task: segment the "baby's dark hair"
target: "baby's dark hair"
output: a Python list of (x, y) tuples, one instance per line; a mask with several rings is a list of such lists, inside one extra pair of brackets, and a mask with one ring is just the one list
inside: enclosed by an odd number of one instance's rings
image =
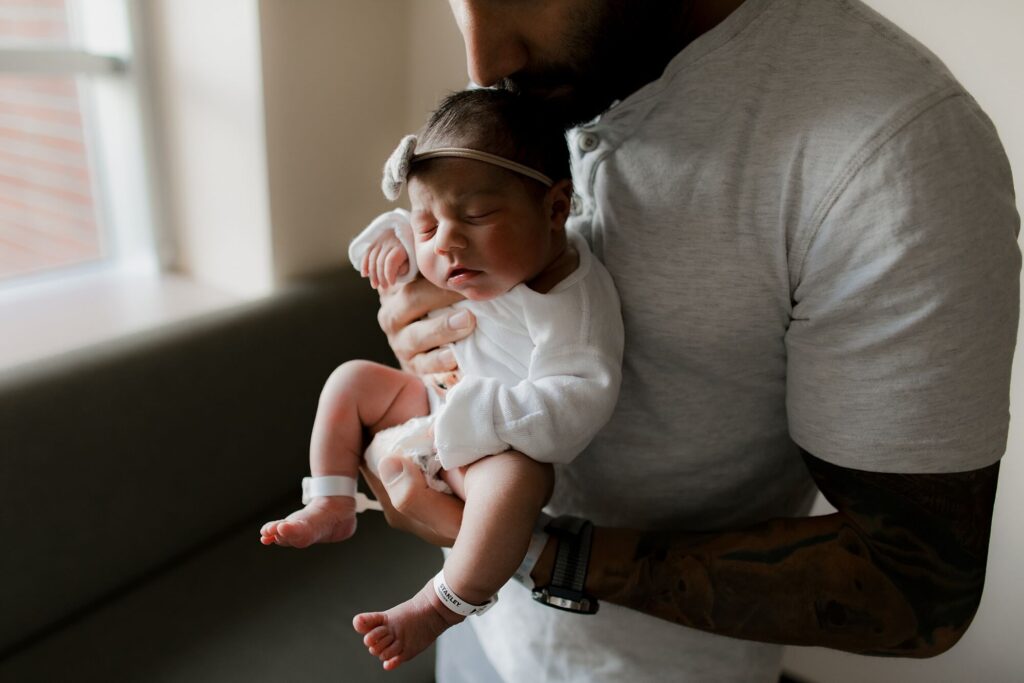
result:
[(445, 98), (431, 116), (421, 135), (418, 147), (421, 151), (444, 146), (466, 147), (498, 155), (544, 173), (554, 181), (571, 178), (568, 149), (563, 128), (554, 116), (549, 116), (542, 104), (506, 90), (486, 89), (474, 89), (453, 93)]

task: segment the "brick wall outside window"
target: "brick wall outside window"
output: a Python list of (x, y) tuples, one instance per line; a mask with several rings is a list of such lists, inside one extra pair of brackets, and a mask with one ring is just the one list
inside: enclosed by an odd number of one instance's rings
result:
[[(81, 82), (77, 77), (0, 74), (0, 281), (21, 275), (97, 260), (102, 256), (101, 232), (97, 222), (93, 182), (83, 124)], [(0, 0), (0, 46), (25, 47), (66, 46), (70, 43), (66, 0)]]

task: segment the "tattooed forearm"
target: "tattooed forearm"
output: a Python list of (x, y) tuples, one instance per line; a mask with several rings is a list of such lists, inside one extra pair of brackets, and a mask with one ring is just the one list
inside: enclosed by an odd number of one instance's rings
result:
[(945, 651), (961, 637), (975, 613), (982, 590), (998, 465), (967, 474), (907, 475), (864, 473), (837, 467), (805, 454), (811, 473), (839, 513), (822, 517), (772, 521), (751, 529), (727, 533), (654, 535), (618, 530), (598, 530), (589, 585), (598, 597), (685, 625), (725, 635), (768, 642), (823, 646), (867, 654), (926, 657)]

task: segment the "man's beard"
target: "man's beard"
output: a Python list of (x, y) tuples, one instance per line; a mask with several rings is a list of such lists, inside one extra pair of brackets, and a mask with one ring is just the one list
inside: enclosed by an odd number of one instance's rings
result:
[(554, 118), (563, 128), (568, 129), (590, 121), (610, 107), (616, 98), (607, 84), (591, 83), (575, 79), (549, 79), (545, 73), (541, 78), (519, 75), (502, 79), (495, 86), (537, 100), (537, 105), (546, 109), (548, 115)]
[(671, 43), (658, 32), (675, 25), (681, 11), (687, 15), (692, 4), (659, 0), (611, 0), (605, 3), (595, 3), (582, 11), (573, 23), (574, 32), (565, 37), (566, 58), (559, 64), (540, 64), (502, 79), (495, 86), (534, 98), (566, 129), (588, 122), (604, 112), (617, 100), (625, 98), (641, 86), (657, 78), (674, 52), (659, 54), (651, 47)]

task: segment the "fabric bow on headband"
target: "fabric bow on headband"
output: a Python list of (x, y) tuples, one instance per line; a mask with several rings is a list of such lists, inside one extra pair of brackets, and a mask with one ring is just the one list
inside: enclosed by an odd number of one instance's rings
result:
[(532, 168), (497, 155), (473, 149), (452, 147), (435, 149), (416, 155), (416, 148), (418, 140), (416, 135), (407, 135), (401, 141), (385, 165), (382, 183), (382, 190), (387, 199), (394, 201), (399, 198), (408, 178), (411, 167), (416, 162), (437, 158), (465, 158), (491, 164), (536, 180), (549, 188), (554, 184), (548, 176)]

